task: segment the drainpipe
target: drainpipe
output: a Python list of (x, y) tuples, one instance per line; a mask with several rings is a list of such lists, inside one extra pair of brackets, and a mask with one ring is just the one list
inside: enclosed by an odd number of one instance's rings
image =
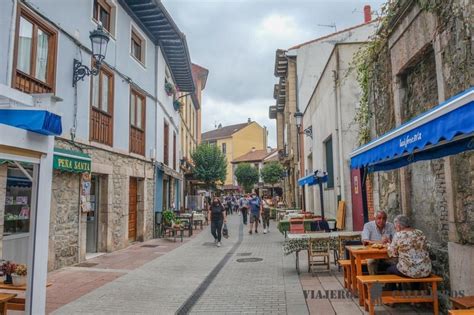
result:
[(156, 184), (157, 178), (157, 168), (156, 164), (157, 160), (157, 154), (158, 132), (157, 120), (158, 112), (158, 59), (159, 61), (158, 55), (159, 51), (157, 46), (155, 44), (155, 67), (154, 72), (155, 78), (154, 82), (155, 98), (155, 129), (154, 135), (155, 139), (153, 163), (153, 222), (153, 238), (157, 238), (156, 232), (156, 228), (157, 222), (156, 221), (157, 199), (156, 188), (157, 182)]
[(334, 93), (336, 109), (336, 118), (337, 128), (338, 146), (339, 174), (339, 181), (338, 181), (341, 200), (345, 200), (345, 196), (344, 175), (344, 160), (342, 152), (343, 148), (342, 141), (342, 117), (340, 99), (338, 96), (339, 89), (338, 84), (339, 83), (338, 76), (340, 64), (339, 63), (339, 51), (337, 46), (335, 50), (336, 58), (336, 70), (333, 70), (334, 86)]
[(12, 8), (11, 13), (12, 18), (10, 26), (9, 34), (8, 49), (8, 55), (7, 70), (5, 76), (5, 81), (7, 86), (12, 86), (12, 79), (14, 68), (13, 70), (14, 41), (15, 37), (16, 15), (16, 9), (17, 7), (16, 0), (11, 0), (12, 4)]

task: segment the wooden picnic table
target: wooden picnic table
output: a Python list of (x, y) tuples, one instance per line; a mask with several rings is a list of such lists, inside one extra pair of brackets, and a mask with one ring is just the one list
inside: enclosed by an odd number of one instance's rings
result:
[(474, 312), (474, 296), (466, 296), (462, 297), (451, 297), (450, 299), (453, 305), (453, 308), (456, 309), (473, 309), (472, 311)]
[(360, 305), (363, 306), (363, 295), (361, 293), (363, 289), (362, 284), (358, 284), (357, 277), (362, 275), (362, 261), (368, 259), (389, 259), (388, 253), (386, 248), (379, 249), (368, 246), (345, 246), (348, 250), (350, 255), (351, 267), (351, 275), (352, 279), (350, 284), (352, 289), (353, 294), (359, 293), (359, 302)]
[(6, 315), (7, 313), (7, 304), (10, 300), (14, 299), (17, 295), (18, 294), (6, 293), (0, 293), (0, 309), (1, 315)]
[(288, 255), (295, 252), (296, 256), (296, 268), (299, 275), (299, 252), (302, 250), (308, 250), (309, 240), (320, 240), (325, 242), (329, 238), (329, 245), (330, 249), (338, 251), (339, 239), (340, 236), (360, 236), (362, 232), (356, 231), (336, 231), (334, 232), (316, 232), (296, 234), (289, 233), (283, 247), (285, 255)]
[[(25, 298), (23, 297), (17, 298), (16, 296), (18, 295), (12, 293), (0, 292), (0, 296), (5, 294), (8, 295), (14, 295), (6, 301), (4, 306), (6, 311), (6, 309), (21, 311), (25, 311)], [(0, 290), (24, 291), (28, 290), (26, 285), (18, 286), (13, 286), (13, 284), (6, 284), (1, 281), (0, 282)], [(45, 287), (48, 287), (52, 285), (51, 283), (47, 283)]]

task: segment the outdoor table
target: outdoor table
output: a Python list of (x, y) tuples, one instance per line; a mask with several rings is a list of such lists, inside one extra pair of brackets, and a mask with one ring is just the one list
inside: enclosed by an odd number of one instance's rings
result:
[(5, 293), (0, 293), (0, 306), (1, 314), (7, 314), (7, 303), (11, 300), (17, 296), (17, 294)]
[(362, 261), (368, 259), (389, 259), (388, 253), (386, 248), (379, 249), (368, 246), (346, 246), (349, 252), (351, 264), (351, 274), (352, 278), (351, 282), (352, 286), (352, 291), (354, 294), (359, 293), (359, 303), (363, 307), (363, 297), (360, 293), (363, 289), (362, 284), (358, 285), (356, 277), (362, 275)]
[(313, 232), (309, 233), (297, 234), (288, 233), (287, 239), (283, 245), (284, 254), (288, 255), (295, 252), (296, 256), (296, 267), (298, 274), (300, 273), (299, 266), (299, 252), (302, 250), (308, 250), (309, 240), (325, 239), (329, 237), (329, 245), (331, 250), (337, 250), (338, 244), (339, 236), (356, 236), (361, 235), (361, 232), (345, 231), (337, 231), (333, 232)]
[(203, 224), (205, 221), (205, 216), (202, 214), (195, 213), (193, 216), (193, 222), (196, 229), (198, 223), (200, 223), (200, 227), (201, 229), (203, 228)]
[(473, 313), (474, 311), (474, 296), (465, 296), (463, 297), (450, 297), (450, 299), (453, 305), (453, 309), (473, 309)]
[[(11, 309), (18, 310), (20, 311), (25, 309), (25, 298), (21, 297), (20, 298), (16, 298), (16, 294), (12, 294), (4, 292), (0, 292), (0, 296), (5, 295), (14, 295), (7, 300), (4, 305), (5, 309), (7, 306), (7, 304), (11, 304)], [(21, 286), (13, 286), (13, 284), (6, 284), (2, 282), (4, 281), (0, 281), (0, 290), (24, 291), (28, 290), (26, 284)], [(45, 287), (48, 287), (52, 285), (51, 283), (47, 283)], [(2, 314), (6, 314), (6, 311), (5, 313)], [(0, 303), (2, 303), (1, 300)]]

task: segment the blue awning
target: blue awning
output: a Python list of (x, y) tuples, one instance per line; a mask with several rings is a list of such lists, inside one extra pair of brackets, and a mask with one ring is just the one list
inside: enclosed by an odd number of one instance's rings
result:
[(7, 109), (0, 109), (0, 123), (26, 130), (45, 135), (60, 135), (62, 132), (61, 117), (55, 114), (45, 110)]
[(357, 168), (368, 167), (369, 171), (378, 171), (395, 169), (417, 161), (438, 158), (474, 149), (474, 88), (471, 88), (455, 96), (437, 106), (429, 111), (418, 116), (395, 129), (359, 148), (351, 153), (351, 168)]
[(315, 174), (311, 174), (309, 175), (298, 179), (298, 185), (302, 186), (306, 185), (311, 186), (319, 183), (320, 182), (322, 183), (327, 182), (327, 175), (320, 177), (315, 176)]

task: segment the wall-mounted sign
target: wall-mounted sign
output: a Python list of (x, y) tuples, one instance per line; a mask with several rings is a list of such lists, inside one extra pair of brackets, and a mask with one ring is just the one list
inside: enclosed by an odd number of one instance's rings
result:
[(79, 173), (91, 173), (91, 159), (89, 155), (81, 152), (56, 148), (54, 149), (53, 168), (58, 170)]

